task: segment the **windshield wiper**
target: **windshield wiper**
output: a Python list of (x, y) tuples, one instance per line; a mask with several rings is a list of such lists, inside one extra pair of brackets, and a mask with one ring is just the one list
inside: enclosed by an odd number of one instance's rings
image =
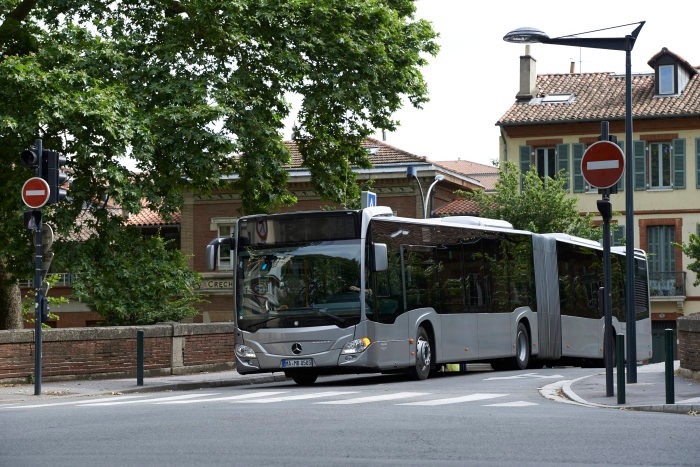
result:
[(273, 320), (281, 318), (281, 316), (277, 315), (256, 322), (249, 325), (250, 330), (253, 331), (258, 330), (260, 325), (261, 326)]
[(338, 324), (342, 327), (345, 323), (345, 318), (338, 316), (328, 312), (326, 308), (314, 308), (314, 310), (325, 316), (327, 316), (331, 318)]

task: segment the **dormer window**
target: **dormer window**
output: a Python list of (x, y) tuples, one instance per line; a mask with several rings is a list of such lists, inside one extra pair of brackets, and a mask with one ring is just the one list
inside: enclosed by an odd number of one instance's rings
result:
[(661, 95), (666, 95), (675, 94), (675, 65), (662, 65), (658, 67), (658, 79), (659, 83), (658, 94)]

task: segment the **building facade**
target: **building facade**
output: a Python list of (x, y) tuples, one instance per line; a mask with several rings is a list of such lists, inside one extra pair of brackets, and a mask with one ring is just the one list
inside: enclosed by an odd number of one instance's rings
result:
[[(624, 159), (634, 161), (633, 186), (624, 186), (624, 175), (610, 198), (614, 215), (612, 221), (613, 244), (624, 242), (626, 222), (625, 190), (633, 190), (634, 246), (646, 250), (649, 260), (649, 278), (655, 334), (667, 327), (675, 328), (675, 320), (681, 316), (700, 312), (700, 287), (692, 285), (697, 277), (686, 268), (691, 261), (674, 243), (688, 242), (690, 234), (698, 234), (700, 222), (700, 76), (697, 69), (668, 49), (664, 48), (648, 61), (650, 72), (632, 75), (633, 139), (634, 153)], [(567, 187), (577, 199), (580, 212), (595, 214), (600, 219), (596, 203), (601, 197), (597, 190), (586, 183), (581, 170), (581, 161), (587, 148), (600, 139), (602, 121), (609, 121), (610, 133), (625, 152), (625, 74), (597, 73), (535, 74), (536, 60), (527, 52), (520, 59), (520, 87), (514, 103), (497, 122), (501, 132), (499, 155), (501, 162), (510, 161), (524, 171), (534, 167), (541, 176), (552, 176), (562, 170), (568, 181)]]

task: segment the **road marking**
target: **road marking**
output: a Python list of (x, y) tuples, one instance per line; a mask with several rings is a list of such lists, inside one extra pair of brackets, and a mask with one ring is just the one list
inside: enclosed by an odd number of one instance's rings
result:
[(426, 395), (430, 393), (410, 392), (400, 392), (398, 393), (388, 394), (382, 395), (361, 397), (349, 399), (317, 402), (314, 404), (342, 405), (357, 404), (393, 400)]
[(496, 377), (492, 377), (484, 379), (484, 381), (502, 380), (525, 379), (553, 379), (562, 378), (562, 375), (543, 375), (536, 373), (528, 373), (524, 374), (520, 374), (511, 376)]
[(122, 405), (131, 404), (155, 403), (197, 398), (218, 395), (218, 393), (209, 393), (207, 394), (189, 394), (162, 398), (131, 400), (122, 400), (110, 402), (101, 402), (79, 403), (78, 406), (91, 406), (89, 407), (102, 406)]
[(203, 402), (220, 401), (229, 401), (242, 400), (275, 395), (282, 394), (288, 391), (262, 391), (260, 392), (256, 392), (239, 395), (210, 398), (205, 398), (184, 400), (162, 401), (164, 402), (156, 401), (155, 404), (190, 404)]
[[(7, 407), (1, 407), (5, 409), (28, 408), (34, 408), (52, 406), (79, 405), (84, 404), (89, 402), (85, 402), (73, 400), (74, 401), (59, 402), (45, 403), (41, 404), (23, 405), (18, 405)], [(130, 396), (121, 396), (105, 398), (97, 399), (91, 399), (90, 402), (93, 403), (105, 402), (117, 400), (122, 400), (140, 398), (148, 397), (144, 395), (132, 395)]]
[(472, 402), (481, 400), (485, 400), (507, 396), (509, 394), (501, 394), (477, 393), (471, 395), (448, 398), (431, 400), (397, 404), (398, 405), (425, 406), (434, 406), (452, 404), (467, 402)]
[(491, 407), (520, 407), (535, 406), (540, 404), (524, 401), (515, 401), (513, 402), (501, 403), (491, 404), (487, 404), (484, 406)]
[(327, 397), (333, 397), (341, 395), (358, 393), (355, 391), (329, 391), (327, 392), (323, 392), (306, 394), (302, 394), (280, 397), (275, 397), (259, 399), (232, 401), (234, 403), (267, 403), (291, 401), (304, 400)]

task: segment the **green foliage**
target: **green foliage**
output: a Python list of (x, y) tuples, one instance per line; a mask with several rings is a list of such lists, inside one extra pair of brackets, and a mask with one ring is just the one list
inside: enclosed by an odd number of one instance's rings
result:
[[(397, 122), (390, 116), (407, 101), (418, 108), (427, 98), (427, 88), (419, 69), (437, 50), (436, 35), (427, 21), (414, 19), (414, 0), (199, 0), (195, 2), (144, 0), (118, 0), (111, 2), (49, 0), (45, 2), (0, 0), (0, 159), (3, 191), (17, 196), (0, 196), (0, 272), (24, 278), (31, 270), (29, 234), (22, 224), (23, 207), (19, 194), (23, 182), (33, 174), (19, 164), (19, 153), (41, 137), (44, 146), (68, 155), (72, 202), (44, 209), (45, 221), (51, 221), (64, 237), (88, 228), (108, 238), (110, 206), (118, 205), (124, 214), (139, 212), (145, 204), (166, 217), (180, 209), (184, 189), (204, 193), (230, 182), (227, 176), (237, 172), (236, 188), (241, 192), (243, 213), (267, 212), (296, 200), (286, 187), (289, 152), (280, 133), (290, 112), (289, 96), (299, 96), (302, 105), (294, 135), (318, 193), (330, 204), (344, 205), (358, 193), (351, 165), (366, 167), (370, 164), (359, 143), (375, 129), (394, 129)], [(124, 164), (128, 157), (137, 168), (134, 174)], [(87, 211), (91, 217), (88, 223), (77, 220)]]
[(199, 283), (199, 276), (188, 269), (186, 260), (180, 251), (166, 248), (166, 243), (159, 237), (144, 238), (137, 232), (116, 228), (109, 237), (95, 237), (74, 246), (76, 253), (71, 270), (75, 272), (74, 295), (102, 316), (106, 325), (144, 325), (167, 321), (178, 321), (197, 314), (194, 305), (201, 300), (195, 291)]
[[(36, 301), (35, 296), (36, 292), (35, 289), (29, 289), (22, 300), (22, 317), (24, 323), (34, 324), (36, 321), (35, 317), (36, 317), (35, 307)], [(46, 296), (49, 307), (49, 320), (58, 320), (61, 318), (51, 311), (51, 307), (61, 304), (67, 303), (70, 301), (65, 297)], [(51, 287), (59, 280), (59, 274), (47, 275), (46, 280)], [(42, 322), (42, 327), (45, 328), (51, 327), (47, 324)]]
[(674, 246), (681, 249), (686, 256), (694, 262), (688, 264), (688, 269), (696, 274), (696, 278), (692, 285), (696, 286), (700, 285), (700, 236), (691, 233), (689, 237), (688, 243), (674, 243)]
[(487, 193), (483, 191), (469, 192), (459, 191), (461, 195), (476, 202), (483, 217), (502, 219), (511, 223), (515, 228), (540, 233), (560, 232), (596, 240), (602, 238), (601, 229), (593, 225), (591, 216), (581, 216), (576, 207), (576, 199), (568, 195), (568, 191), (564, 189), (565, 179), (560, 172), (553, 178), (547, 177), (541, 179), (534, 168), (523, 175), (513, 163), (507, 162), (499, 168), (499, 178), (496, 184), (495, 193)]

